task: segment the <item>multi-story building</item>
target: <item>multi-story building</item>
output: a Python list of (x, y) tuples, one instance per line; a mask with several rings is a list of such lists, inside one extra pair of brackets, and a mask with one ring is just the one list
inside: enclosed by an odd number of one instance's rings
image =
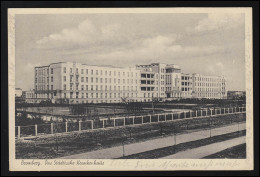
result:
[(94, 66), (77, 63), (65, 62), (59, 63), (53, 63), (48, 66), (38, 67), (35, 68), (35, 90), (36, 98), (43, 99), (49, 99), (54, 100), (59, 103), (61, 102), (76, 103), (104, 103), (120, 102), (124, 99), (136, 101), (139, 96), (139, 91), (140, 71), (135, 68), (120, 68), (109, 66)]
[(226, 89), (225, 91), (226, 85), (226, 81), (224, 77), (222, 76), (204, 76), (200, 74), (193, 74), (192, 77), (192, 81), (193, 85), (192, 89), (193, 93), (193, 97), (200, 98), (210, 98), (225, 99), (227, 95), (226, 94)]
[(155, 98), (159, 99), (173, 98), (225, 98), (226, 94), (225, 87), (225, 79), (222, 77), (208, 76), (204, 76), (197, 74), (185, 74), (181, 73), (181, 68), (177, 65), (169, 64), (153, 63), (149, 65), (136, 65), (136, 67), (122, 68), (110, 66), (100, 66), (88, 65), (72, 62), (62, 62), (58, 63), (53, 63), (47, 66), (35, 67), (34, 98), (30, 98), (30, 100), (34, 99), (36, 103), (43, 100), (51, 100), (58, 103), (112, 103), (126, 101), (150, 101)]

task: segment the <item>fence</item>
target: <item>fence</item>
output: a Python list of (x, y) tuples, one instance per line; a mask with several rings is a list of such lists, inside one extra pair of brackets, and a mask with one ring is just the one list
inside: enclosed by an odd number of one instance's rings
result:
[(215, 116), (231, 114), (242, 113), (246, 112), (246, 107), (233, 107), (231, 108), (226, 108), (210, 109), (191, 111), (187, 111), (175, 113), (153, 114), (148, 115), (136, 116), (121, 117), (111, 118), (104, 118), (97, 120), (91, 120), (74, 122), (70, 122), (56, 123), (35, 125), (25, 126), (15, 126), (15, 134), (18, 139), (22, 137), (36, 136), (59, 133), (63, 133), (88, 130), (102, 129), (118, 127), (133, 126), (135, 125), (150, 124), (162, 122), (173, 121), (181, 119), (191, 119), (195, 118)]

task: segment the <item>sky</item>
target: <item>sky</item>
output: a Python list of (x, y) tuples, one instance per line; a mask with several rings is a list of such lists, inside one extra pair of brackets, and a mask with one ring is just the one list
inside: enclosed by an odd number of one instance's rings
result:
[(16, 88), (21, 88), (25, 90), (33, 89), (34, 71), (34, 67), (44, 65), (49, 65), (50, 63), (72, 61), (93, 65), (112, 65), (118, 67), (133, 67), (138, 64), (163, 63), (180, 65), (183, 73), (200, 73), (206, 75), (210, 75), (225, 76), (227, 80), (227, 90), (245, 90), (245, 27), (244, 14), (232, 13), (223, 14), (209, 13), (196, 13), (192, 14), (178, 13), (161, 14), (157, 13), (155, 14), (44, 14), (20, 14), (15, 16), (15, 69), (16, 73), (15, 77)]

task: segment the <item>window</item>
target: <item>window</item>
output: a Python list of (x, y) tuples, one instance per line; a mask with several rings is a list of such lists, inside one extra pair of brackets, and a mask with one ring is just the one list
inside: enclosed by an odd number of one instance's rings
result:
[(98, 86), (96, 84), (96, 90), (98, 90)]
[(66, 84), (64, 84), (63, 89), (66, 90)]
[(51, 90), (53, 90), (53, 85), (51, 85)]
[(81, 90), (84, 90), (84, 85), (81, 85)]
[(64, 98), (66, 98), (66, 93), (64, 93)]
[(84, 93), (82, 93), (81, 98), (84, 98)]
[(53, 68), (51, 68), (51, 74), (53, 74)]
[(76, 73), (78, 73), (78, 68), (76, 68)]
[(73, 84), (70, 84), (70, 90), (74, 89), (73, 88)]
[(93, 83), (93, 77), (91, 77), (91, 83)]
[(91, 75), (93, 75), (93, 70), (91, 70)]
[(84, 69), (81, 69), (81, 74), (84, 74)]
[(73, 71), (71, 67), (70, 69), (70, 73), (74, 72)]
[(96, 78), (96, 83), (98, 83), (98, 78)]
[(86, 90), (88, 90), (88, 85), (86, 85)]
[(88, 77), (86, 77), (86, 82), (88, 82)]
[(53, 82), (53, 76), (51, 76), (51, 82)]
[(96, 70), (96, 75), (98, 75), (98, 70)]
[(91, 90), (93, 90), (93, 85), (91, 85)]
[(88, 74), (88, 69), (86, 69), (86, 74)]
[(66, 73), (66, 67), (63, 68), (64, 73)]
[(98, 98), (98, 93), (96, 93), (96, 98)]
[(103, 81), (102, 77), (101, 79), (100, 77), (100, 83), (104, 82)]
[(64, 76), (64, 81), (66, 81), (66, 76)]
[(81, 77), (81, 82), (84, 82), (84, 77)]

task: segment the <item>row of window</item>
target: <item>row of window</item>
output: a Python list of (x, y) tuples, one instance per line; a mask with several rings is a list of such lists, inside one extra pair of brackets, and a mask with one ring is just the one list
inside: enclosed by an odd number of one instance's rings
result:
[[(123, 76), (124, 76), (131, 77), (129, 76), (133, 77), (134, 73), (133, 75), (133, 72), (129, 73), (130, 72), (122, 72), (120, 71), (118, 72), (115, 71), (113, 72), (114, 76), (121, 76), (121, 72)], [(95, 75), (103, 75), (103, 70), (95, 70), (95, 72), (94, 71), (93, 69), (90, 69), (90, 74), (93, 75), (95, 73)], [(81, 74), (89, 74), (89, 69), (81, 69)], [(112, 75), (112, 71), (104, 71), (104, 75), (108, 75), (110, 76)], [(63, 67), (63, 73), (67, 73), (66, 68), (67, 67)], [(70, 73), (73, 73), (73, 68), (70, 68)], [(77, 67), (76, 69), (76, 73), (79, 73), (79, 69)], [(136, 75), (137, 78), (137, 73), (135, 73)]]
[(223, 83), (224, 82), (226, 81), (223, 79), (215, 78), (211, 78), (199, 77), (194, 77), (195, 82), (196, 81), (200, 81), (213, 82), (221, 82), (221, 79)]
[(213, 87), (220, 87), (221, 85), (217, 83), (202, 83), (198, 82), (200, 83), (195, 82), (195, 84), (194, 82), (195, 86), (200, 86)]
[[(124, 84), (133, 84), (134, 80), (132, 78), (131, 80), (127, 79), (128, 80), (124, 79), (115, 79), (113, 80), (115, 85), (116, 83), (120, 84), (122, 80), (123, 85)], [(112, 79), (110, 78), (95, 78), (95, 83), (112, 83)], [(89, 82), (89, 78), (87, 77), (81, 77), (81, 82)], [(65, 82), (67, 81), (67, 77), (65, 76), (63, 76), (63, 81)], [(92, 83), (94, 83), (94, 79), (92, 76), (90, 79), (91, 84)], [(73, 76), (70, 76), (70, 82), (73, 82)], [(79, 77), (76, 77), (76, 82), (79, 82)], [(136, 85), (137, 84), (137, 80), (135, 80)]]
[[(130, 86), (132, 87), (128, 86), (127, 87), (125, 86), (113, 86), (115, 87), (104, 85), (106, 86), (100, 85), (101, 86), (96, 85), (95, 88), (95, 90), (112, 90), (112, 87), (115, 92), (116, 90), (120, 91), (122, 87), (123, 91), (133, 91), (137, 91), (137, 86), (133, 87), (135, 86)], [(89, 86), (87, 85), (81, 85), (81, 90), (89, 90)], [(63, 90), (67, 90), (67, 86), (65, 83), (63, 86)], [(73, 84), (70, 84), (70, 90), (73, 90), (74, 86), (73, 88)], [(90, 90), (94, 90), (94, 86), (92, 84), (90, 87)], [(79, 86), (77, 83), (75, 89), (78, 90), (79, 90)], [(135, 87), (135, 90), (134, 89)]]
[[(134, 96), (137, 97), (137, 92), (136, 94), (132, 93), (131, 94), (127, 93), (128, 94), (124, 93), (120, 94), (122, 93), (115, 94), (117, 93), (111, 94), (113, 93), (89, 93), (91, 94), (87, 93), (81, 93), (81, 97), (80, 98), (121, 98), (121, 96), (125, 97), (127, 97), (125, 96), (134, 98)], [(64, 93), (64, 98), (67, 98), (68, 95), (69, 98), (73, 98), (74, 94), (75, 96), (75, 98), (79, 98), (79, 95), (80, 95), (77, 91), (76, 94), (73, 93), (73, 92), (69, 93)]]

